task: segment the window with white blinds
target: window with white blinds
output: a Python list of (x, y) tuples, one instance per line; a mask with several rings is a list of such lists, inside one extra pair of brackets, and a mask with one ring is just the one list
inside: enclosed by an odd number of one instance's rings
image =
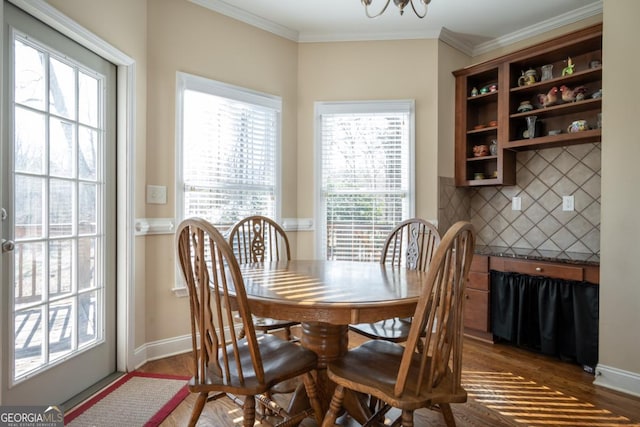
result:
[(322, 258), (340, 260), (377, 261), (386, 236), (397, 223), (412, 216), (414, 211), (413, 196), (414, 106), (413, 101), (373, 101), (348, 103), (316, 103), (316, 110), (319, 180), (317, 223), (318, 227), (318, 251)]
[(180, 219), (195, 216), (203, 217), (224, 230), (241, 218), (252, 215), (264, 215), (274, 219), (278, 218), (279, 161), (281, 101), (279, 97), (254, 92), (222, 83), (183, 73), (178, 73), (178, 193), (178, 211)]

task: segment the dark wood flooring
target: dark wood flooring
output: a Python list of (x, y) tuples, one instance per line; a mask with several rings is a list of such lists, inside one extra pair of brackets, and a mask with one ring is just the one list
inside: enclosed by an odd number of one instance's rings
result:
[[(463, 359), (463, 383), (469, 395), (468, 403), (451, 405), (458, 427), (482, 426), (487, 427), (525, 426), (548, 427), (584, 426), (591, 427), (632, 426), (640, 427), (640, 398), (593, 385), (594, 376), (583, 371), (580, 366), (504, 344), (489, 344), (466, 338)], [(207, 403), (197, 426), (209, 426), (218, 427), (243, 425), (241, 408), (225, 399)], [(145, 363), (139, 371), (181, 375), (191, 375), (191, 359), (189, 353)], [(161, 426), (183, 426), (187, 424), (196, 395), (189, 395), (164, 422)], [(444, 424), (440, 413), (424, 409), (415, 412), (415, 426), (439, 426)], [(361, 340), (360, 336), (350, 335), (350, 345), (357, 345)], [(312, 420), (305, 420), (302, 426), (313, 426)]]

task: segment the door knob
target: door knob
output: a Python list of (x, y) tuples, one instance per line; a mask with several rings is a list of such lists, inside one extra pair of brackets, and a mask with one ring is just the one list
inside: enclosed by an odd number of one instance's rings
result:
[(2, 239), (2, 253), (9, 252), (13, 251), (15, 249), (15, 245), (14, 241), (10, 240)]

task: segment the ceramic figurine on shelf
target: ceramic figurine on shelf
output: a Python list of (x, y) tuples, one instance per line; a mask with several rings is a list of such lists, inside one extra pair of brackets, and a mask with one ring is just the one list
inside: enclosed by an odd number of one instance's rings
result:
[(559, 88), (562, 93), (562, 100), (565, 102), (574, 102), (583, 100), (585, 98), (585, 94), (588, 89), (584, 86), (578, 86), (573, 89), (571, 89), (564, 85)]
[(485, 145), (475, 145), (477, 146), (473, 146), (473, 151), (474, 157), (480, 157), (487, 156), (489, 153), (489, 148)]
[(536, 83), (537, 79), (537, 71), (531, 68), (526, 71), (522, 71), (522, 75), (518, 78), (518, 86), (522, 86), (529, 85)]
[(545, 107), (550, 106), (556, 104), (558, 98), (557, 94), (558, 90), (559, 89), (555, 86), (551, 88), (547, 94), (540, 94), (536, 97), (538, 97), (538, 101), (542, 107)]
[(478, 95), (478, 93), (479, 93), (477, 88), (475, 87), (474, 86), (471, 92), (471, 96), (474, 97)]
[(521, 113), (527, 112), (533, 110), (534, 108), (530, 101), (526, 100), (527, 101), (522, 101), (517, 109), (518, 112)]
[(594, 99), (598, 99), (602, 98), (602, 89), (599, 89), (590, 96)]
[(567, 62), (567, 67), (565, 67), (562, 71), (562, 76), (570, 75), (573, 74), (574, 68), (575, 66), (572, 61), (571, 57), (568, 57)]

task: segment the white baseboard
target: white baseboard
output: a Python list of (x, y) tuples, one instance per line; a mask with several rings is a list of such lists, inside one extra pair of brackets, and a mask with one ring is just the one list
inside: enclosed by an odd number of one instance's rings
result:
[(134, 361), (133, 365), (136, 369), (141, 366), (146, 362), (184, 353), (192, 349), (191, 334), (185, 335), (163, 340), (147, 343), (138, 348), (134, 352)]
[(632, 395), (640, 397), (640, 374), (623, 370), (605, 365), (598, 364), (596, 368), (596, 376), (594, 382), (595, 385), (601, 386)]

